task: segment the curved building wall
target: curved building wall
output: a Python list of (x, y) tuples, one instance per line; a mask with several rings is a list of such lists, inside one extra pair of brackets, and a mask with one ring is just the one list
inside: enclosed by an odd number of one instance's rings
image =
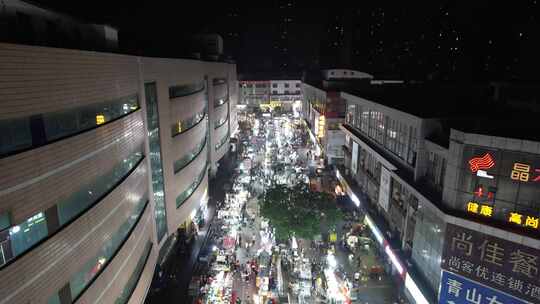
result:
[[(168, 236), (173, 235), (182, 224), (187, 221), (192, 210), (187, 211), (185, 206), (188, 199), (191, 201), (196, 197), (200, 198), (197, 202), (190, 205), (194, 210), (201, 202), (202, 195), (196, 195), (196, 190), (208, 188), (208, 183), (206, 178), (199, 179), (198, 187), (192, 191), (188, 191), (200, 175), (206, 166), (207, 160), (207, 143), (200, 145), (207, 136), (208, 124), (207, 87), (203, 62), (193, 60), (142, 58), (142, 65), (143, 82), (154, 82), (157, 87), (157, 94), (160, 130), (161, 157), (163, 171), (164, 189)], [(180, 196), (184, 193), (190, 193), (189, 197)], [(182, 203), (177, 204), (181, 199)]]
[[(0, 303), (71, 303), (76, 301), (87, 303), (103, 303), (104, 296), (117, 298), (125, 287), (124, 271), (133, 268), (133, 257), (141, 253), (140, 242), (154, 242), (154, 223), (148, 219), (153, 209), (148, 200), (148, 172), (145, 152), (143, 146), (145, 138), (144, 115), (141, 105), (139, 69), (136, 57), (50, 48), (0, 44), (0, 76), (3, 80), (0, 86), (0, 125), (2, 153), (0, 158), (0, 214), (9, 221), (0, 228), (3, 258), (0, 264)], [(137, 281), (141, 289), (148, 289), (154, 267), (146, 271), (146, 281)], [(111, 275), (119, 277), (115, 284), (111, 285)], [(148, 263), (155, 264), (155, 257), (148, 258)]]
[[(206, 63), (206, 67), (208, 75), (209, 91), (208, 89), (209, 103), (209, 118), (212, 126), (214, 126), (216, 121), (220, 122), (219, 128), (210, 128), (211, 145), (210, 154), (210, 159), (211, 171), (214, 175), (218, 168), (218, 162), (226, 153), (229, 149), (229, 136), (226, 134), (230, 134), (230, 117), (231, 105), (230, 101), (229, 76), (230, 64), (224, 63)], [(225, 123), (220, 120), (226, 116)]]
[(113, 54), (7, 44), (0, 45), (0, 140), (0, 303), (142, 303), (151, 283), (156, 263), (166, 242), (208, 197), (208, 173), (229, 149), (231, 130), (231, 117), (236, 117), (230, 94), (236, 84), (235, 66), (231, 64), (174, 59), (146, 58)]

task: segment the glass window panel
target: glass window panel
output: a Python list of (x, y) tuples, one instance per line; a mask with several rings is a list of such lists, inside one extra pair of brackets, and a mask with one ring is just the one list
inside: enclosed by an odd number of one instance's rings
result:
[(181, 158), (174, 163), (174, 173), (178, 173), (180, 171), (199, 155), (204, 148), (204, 147), (206, 143), (207, 139), (205, 136), (193, 149), (188, 152)]
[(132, 95), (109, 101), (83, 106), (60, 112), (48, 113), (43, 114), (43, 119), (44, 131), (46, 135), (46, 141), (48, 142), (69, 136), (92, 128), (118, 118), (139, 109), (138, 94)]
[(60, 225), (63, 225), (80, 214), (87, 208), (92, 205), (104, 195), (108, 191), (114, 188), (132, 169), (136, 167), (143, 157), (142, 146), (116, 165), (112, 170), (98, 177), (91, 183), (85, 186), (65, 200), (57, 204), (59, 220)]
[(129, 236), (136, 223), (142, 214), (143, 211), (148, 202), (147, 195), (144, 195), (130, 211), (129, 215), (125, 221), (111, 237), (103, 243), (102, 247), (96, 256), (86, 261), (83, 265), (71, 278), (69, 282), (72, 299), (76, 299), (80, 294), (89, 284), (93, 278), (100, 274), (123, 243)]
[(59, 294), (57, 293), (56, 293), (49, 297), (49, 298), (47, 302), (47, 304), (62, 304), (60, 300)]
[(178, 85), (169, 87), (169, 98), (174, 98), (191, 95), (199, 92), (205, 89), (205, 85), (204, 81), (200, 81), (202, 82), (188, 84)]
[[(143, 157), (142, 147), (138, 147), (140, 148), (120, 162), (110, 171), (105, 174), (100, 176), (63, 201), (57, 203), (56, 208), (57, 208), (59, 225), (62, 227), (81, 214), (90, 206), (98, 202), (104, 194), (112, 189), (130, 173), (132, 169), (136, 167)], [(47, 225), (47, 219), (44, 212), (40, 212), (24, 221), (24, 222), (9, 228), (9, 246), (2, 246), (3, 250), (11, 249), (10, 254), (4, 254), (0, 265), (20, 255), (28, 250), (35, 244), (49, 236)]]
[(14, 151), (18, 151), (26, 149), (32, 147), (32, 136), (30, 126), (30, 122), (29, 117), (14, 119), (0, 120), (0, 156), (8, 154)]
[(43, 212), (40, 212), (23, 222), (18, 225), (14, 226), (9, 229), (10, 241), (12, 251), (14, 256), (16, 256), (20, 254), (47, 236), (48, 233), (46, 220)]
[(5, 229), (11, 226), (10, 216), (9, 213), (5, 212), (7, 213), (0, 214), (0, 231)]
[(228, 99), (227, 96), (222, 96), (224, 97), (216, 98), (214, 101), (214, 107), (218, 107), (226, 103), (227, 101), (228, 103)]
[(161, 151), (159, 125), (159, 119), (157, 95), (157, 86), (155, 82), (145, 84), (145, 91), (147, 114), (147, 126), (150, 154), (150, 160), (152, 188), (155, 207), (154, 208), (154, 216), (156, 223), (158, 241), (161, 241), (167, 232), (166, 209), (164, 195), (164, 188), (163, 169), (161, 157)]
[(215, 145), (215, 149), (216, 151), (220, 149), (227, 141), (229, 139), (229, 135), (230, 135), (228, 131), (227, 134)]
[(216, 129), (220, 127), (226, 123), (229, 118), (229, 110), (227, 107), (227, 115), (222, 118), (215, 121), (214, 124), (214, 128)]
[(129, 278), (122, 292), (114, 302), (116, 304), (124, 304), (128, 302), (133, 292), (136, 287), (151, 252), (152, 246), (152, 242), (148, 241), (142, 255), (140, 256), (135, 268)]
[[(518, 192), (519, 182), (509, 179), (504, 178), (500, 178), (498, 182), (498, 185), (496, 195), (496, 199), (499, 200), (504, 200), (510, 202), (515, 202), (518, 196)], [(466, 174), (469, 175), (471, 174)]]
[(191, 185), (187, 187), (187, 189), (182, 192), (176, 199), (176, 207), (179, 208), (191, 195), (198, 187), (201, 183), (205, 176), (207, 170), (207, 166), (205, 165), (199, 174)]
[(185, 132), (201, 122), (205, 117), (206, 115), (206, 106), (203, 110), (188, 118), (184, 120), (174, 123), (171, 127), (171, 136), (173, 137), (180, 134)]

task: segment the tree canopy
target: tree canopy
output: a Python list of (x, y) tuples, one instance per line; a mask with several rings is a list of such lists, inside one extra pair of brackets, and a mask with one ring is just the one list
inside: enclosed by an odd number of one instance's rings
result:
[(296, 237), (306, 239), (312, 239), (321, 232), (322, 227), (333, 228), (338, 221), (342, 219), (343, 215), (341, 211), (336, 205), (333, 196), (324, 192), (317, 192), (311, 191), (303, 182), (292, 186), (274, 184), (267, 189), (265, 194), (261, 198), (261, 215), (267, 219), (275, 230), (277, 240), (287, 240), (293, 233)]

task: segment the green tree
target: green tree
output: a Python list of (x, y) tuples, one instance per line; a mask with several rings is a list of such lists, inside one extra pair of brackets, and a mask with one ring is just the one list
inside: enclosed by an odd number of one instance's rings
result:
[(275, 230), (276, 238), (283, 241), (294, 235), (299, 238), (311, 240), (322, 232), (324, 228), (330, 229), (335, 228), (336, 223), (343, 218), (342, 212), (336, 205), (333, 196), (324, 192), (315, 192), (310, 190), (307, 185), (300, 183), (292, 186), (280, 185), (273, 184), (269, 187), (261, 198), (261, 215), (269, 220), (270, 224)]

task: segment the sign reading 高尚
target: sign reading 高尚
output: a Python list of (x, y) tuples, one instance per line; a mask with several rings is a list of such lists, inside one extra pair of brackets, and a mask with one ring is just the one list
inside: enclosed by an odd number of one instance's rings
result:
[(451, 224), (447, 224), (443, 255), (442, 268), (469, 279), (527, 301), (534, 303), (540, 303), (540, 260), (539, 256), (540, 251), (526, 246)]

